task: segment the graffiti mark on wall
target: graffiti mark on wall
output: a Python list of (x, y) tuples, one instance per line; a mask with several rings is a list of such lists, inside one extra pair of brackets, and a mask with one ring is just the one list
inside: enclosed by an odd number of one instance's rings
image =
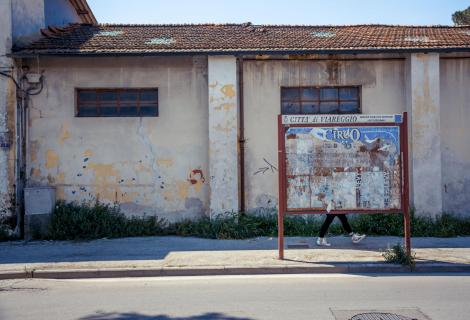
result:
[(258, 168), (258, 170), (254, 172), (254, 175), (260, 174), (264, 174), (263, 175), (267, 172), (269, 172), (273, 173), (278, 170), (276, 167), (267, 160), (264, 157), (263, 160), (265, 162), (266, 166)]
[(205, 182), (205, 178), (201, 169), (195, 169), (190, 172), (189, 180), (192, 185), (199, 183), (197, 182), (201, 182), (203, 183)]

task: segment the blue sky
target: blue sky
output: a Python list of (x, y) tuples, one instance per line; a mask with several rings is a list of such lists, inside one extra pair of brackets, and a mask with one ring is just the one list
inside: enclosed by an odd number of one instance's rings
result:
[(200, 0), (182, 0), (176, 1), (160, 0), (87, 0), (99, 22), (104, 23), (197, 23), (212, 22), (223, 23), (232, 22), (237, 23), (250, 21), (256, 24), (311, 24), (315, 25), (336, 24), (362, 24), (379, 23), (383, 24), (452, 25), (451, 14), (457, 10), (461, 10), (470, 6), (470, 0), (322, 0)]

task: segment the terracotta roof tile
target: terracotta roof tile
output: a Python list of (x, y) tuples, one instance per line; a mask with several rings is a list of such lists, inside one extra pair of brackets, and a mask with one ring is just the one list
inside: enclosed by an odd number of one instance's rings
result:
[(332, 52), (348, 52), (426, 50), (470, 50), (470, 26), (457, 27), (445, 26), (402, 26), (380, 25), (322, 26), (254, 25), (246, 23), (244, 24), (186, 24), (176, 25), (98, 25), (76, 24), (61, 28), (50, 27), (42, 30), (43, 38), (25, 47), (14, 49), (16, 55), (56, 54), (144, 54), (234, 52), (258, 53), (293, 52), (299, 53)]

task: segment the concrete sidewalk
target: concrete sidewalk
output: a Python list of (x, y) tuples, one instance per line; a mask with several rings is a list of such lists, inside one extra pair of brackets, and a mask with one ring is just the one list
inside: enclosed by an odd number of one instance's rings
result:
[[(200, 275), (245, 274), (312, 273), (411, 272), (410, 268), (385, 263), (381, 253), (398, 242), (402, 242), (402, 238), (394, 237), (368, 237), (361, 244), (353, 245), (348, 237), (330, 237), (331, 248), (316, 247), (313, 238), (290, 237), (285, 239), (286, 245), (285, 260), (277, 260), (277, 238), (258, 238), (246, 240), (218, 240), (176, 237), (160, 237), (105, 239), (89, 241), (42, 241), (24, 242), (20, 241), (0, 243), (0, 279), (15, 278), (71, 278)], [(470, 272), (470, 236), (456, 238), (412, 238), (413, 250), (416, 254), (417, 265), (413, 272)], [(308, 247), (304, 249), (289, 249), (288, 247)]]

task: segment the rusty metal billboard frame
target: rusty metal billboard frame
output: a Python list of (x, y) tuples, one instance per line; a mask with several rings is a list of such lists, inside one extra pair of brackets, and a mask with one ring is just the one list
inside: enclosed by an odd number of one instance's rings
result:
[[(411, 254), (409, 199), (409, 177), (408, 154), (408, 124), (407, 113), (404, 111), (401, 122), (382, 122), (338, 123), (315, 123), (293, 124), (283, 124), (283, 116), (278, 114), (278, 163), (279, 185), (278, 216), (278, 243), (279, 259), (284, 259), (284, 216), (290, 214), (324, 214), (328, 213), (335, 214), (373, 214), (392, 213), (403, 214), (404, 222), (404, 237), (407, 254)], [(389, 126), (391, 125), (398, 126), (400, 135), (400, 184), (401, 192), (400, 197), (401, 209), (389, 209), (385, 210), (369, 209), (347, 210), (331, 210), (329, 213), (324, 210), (288, 210), (287, 205), (287, 178), (286, 163), (285, 140), (285, 134), (288, 128), (293, 127), (326, 127), (375, 126)]]

